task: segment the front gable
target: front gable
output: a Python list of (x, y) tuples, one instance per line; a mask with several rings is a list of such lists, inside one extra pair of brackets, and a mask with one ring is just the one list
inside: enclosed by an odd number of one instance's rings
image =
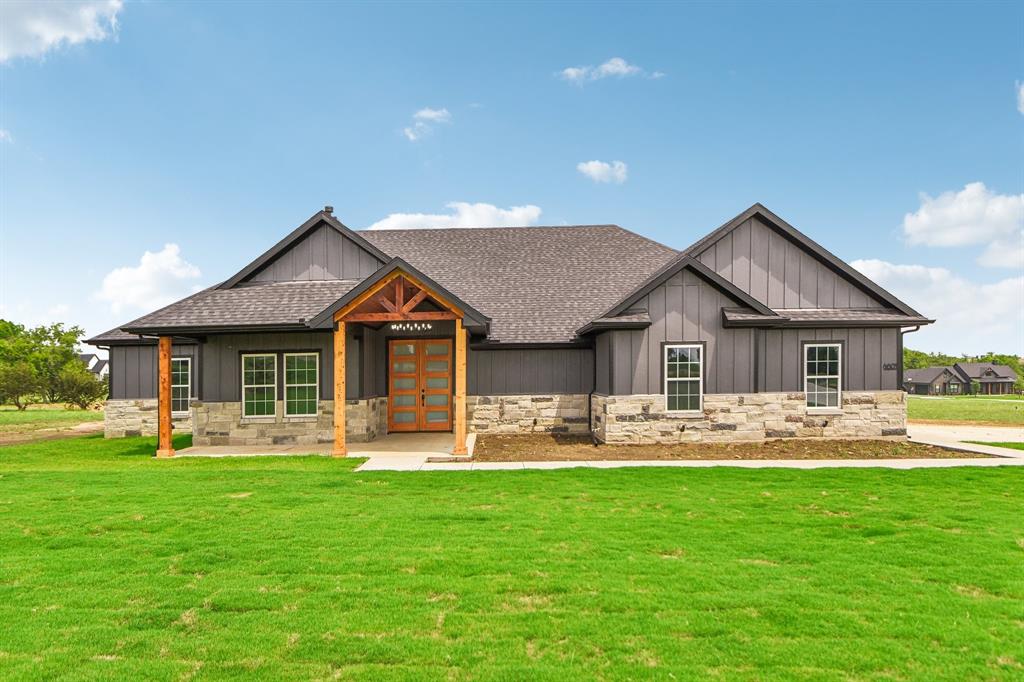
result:
[(231, 288), (246, 282), (272, 282), (334, 280), (361, 280), (374, 272), (389, 260), (388, 256), (344, 225), (325, 210), (317, 213), (274, 246), (217, 288)]
[(909, 315), (918, 315), (915, 311), (758, 203), (749, 209), (688, 248), (685, 252), (760, 302), (773, 309), (849, 309), (892, 308)]

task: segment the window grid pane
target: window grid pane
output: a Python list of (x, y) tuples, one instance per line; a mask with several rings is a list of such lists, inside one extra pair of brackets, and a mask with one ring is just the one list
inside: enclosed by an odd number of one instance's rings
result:
[(285, 356), (285, 416), (313, 416), (317, 415), (318, 362), (319, 356), (313, 352), (306, 354), (290, 354)]
[(190, 359), (186, 358), (172, 358), (171, 365), (171, 408), (173, 413), (183, 413), (189, 411), (190, 387)]
[(666, 407), (668, 411), (697, 411), (701, 410), (702, 376), (702, 346), (667, 346), (665, 355)]
[(829, 408), (838, 409), (840, 405), (840, 383), (841, 369), (840, 346), (836, 344), (805, 345), (805, 382), (806, 404), (808, 408)]
[(274, 416), (276, 412), (276, 356), (271, 354), (243, 356), (243, 416)]

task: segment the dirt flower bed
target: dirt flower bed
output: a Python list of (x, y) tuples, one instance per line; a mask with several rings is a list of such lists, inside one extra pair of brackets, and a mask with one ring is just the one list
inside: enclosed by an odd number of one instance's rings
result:
[(477, 439), (472, 459), (483, 462), (513, 461), (647, 460), (730, 460), (881, 459), (896, 459), (986, 457), (982, 454), (958, 452), (927, 445), (902, 441), (874, 440), (778, 440), (761, 443), (652, 445), (593, 445), (588, 437), (560, 435), (519, 435), (509, 436), (480, 434)]

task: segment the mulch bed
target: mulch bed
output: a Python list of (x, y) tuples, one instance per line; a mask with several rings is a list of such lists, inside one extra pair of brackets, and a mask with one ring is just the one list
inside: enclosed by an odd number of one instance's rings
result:
[(881, 440), (777, 440), (760, 443), (649, 445), (593, 445), (589, 437), (538, 434), (528, 435), (488, 435), (478, 434), (473, 456), (473, 461), (486, 462), (616, 460), (801, 460), (824, 459), (908, 459), (931, 458), (982, 458), (986, 455), (953, 451), (938, 447), (903, 441)]

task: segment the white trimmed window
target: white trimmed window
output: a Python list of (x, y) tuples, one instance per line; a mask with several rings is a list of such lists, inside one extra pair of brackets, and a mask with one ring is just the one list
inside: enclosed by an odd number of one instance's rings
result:
[(317, 416), (318, 389), (318, 363), (319, 355), (315, 353), (286, 353), (284, 357), (285, 365), (285, 416)]
[(275, 354), (243, 354), (242, 359), (242, 379), (243, 417), (253, 417), (276, 416), (276, 381), (277, 375)]
[(686, 412), (699, 413), (702, 409), (703, 381), (703, 345), (665, 345), (664, 350), (664, 390), (666, 398), (666, 411), (671, 412)]
[(189, 413), (189, 405), (191, 393), (191, 357), (171, 358), (171, 398), (172, 414), (176, 416), (183, 416)]
[(958, 395), (961, 391), (961, 387), (960, 383), (954, 380), (949, 382), (948, 386), (948, 390), (949, 394)]
[(806, 405), (809, 411), (820, 410), (837, 411), (841, 406), (841, 344), (835, 343), (809, 344), (804, 345), (805, 361), (805, 383)]

